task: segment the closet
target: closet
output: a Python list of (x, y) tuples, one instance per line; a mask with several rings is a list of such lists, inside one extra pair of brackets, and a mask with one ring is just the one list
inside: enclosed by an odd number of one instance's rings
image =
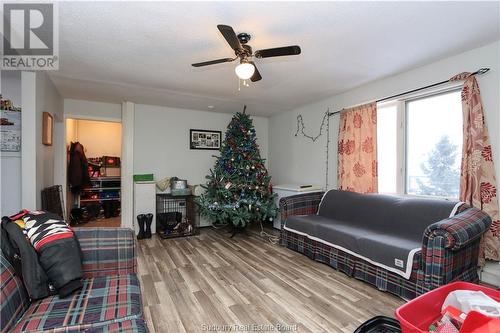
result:
[(103, 121), (76, 119), (66, 119), (66, 140), (68, 164), (68, 186), (67, 190), (68, 214), (73, 225), (99, 227), (113, 227), (120, 226), (121, 196), (121, 150), (122, 132), (121, 123)]

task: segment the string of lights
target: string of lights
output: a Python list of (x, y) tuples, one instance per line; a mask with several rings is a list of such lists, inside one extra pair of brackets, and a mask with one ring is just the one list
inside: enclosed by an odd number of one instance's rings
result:
[(329, 113), (329, 108), (325, 113), (322, 120), (319, 131), (318, 135), (314, 136), (306, 134), (305, 131), (305, 127), (302, 115), (300, 113), (297, 117), (297, 129), (295, 135), (296, 138), (300, 132), (305, 137), (311, 140), (314, 142), (320, 138), (323, 132), (324, 127), (328, 121), (330, 112)]
[(329, 175), (329, 157), (330, 135), (330, 116), (335, 114), (330, 112), (328, 108), (322, 119), (321, 126), (320, 124), (319, 132), (316, 136), (310, 135), (305, 132), (305, 126), (303, 118), (300, 113), (297, 117), (297, 129), (295, 135), (296, 138), (300, 134), (306, 138), (310, 139), (313, 142), (315, 142), (322, 136), (324, 128), (326, 127), (326, 153), (325, 184), (325, 190), (328, 189), (329, 181), (328, 177)]

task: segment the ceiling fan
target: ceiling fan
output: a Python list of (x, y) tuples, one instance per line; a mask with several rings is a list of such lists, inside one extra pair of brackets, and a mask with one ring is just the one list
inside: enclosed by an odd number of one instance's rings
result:
[(251, 35), (247, 33), (236, 34), (231, 26), (225, 25), (218, 25), (217, 27), (231, 48), (233, 49), (236, 56), (235, 58), (225, 58), (192, 64), (193, 67), (201, 67), (216, 64), (235, 61), (235, 60), (239, 59), (240, 63), (235, 69), (236, 74), (240, 79), (245, 80), (249, 79), (253, 82), (260, 81), (262, 77), (252, 59), (253, 57), (258, 58), (264, 58), (284, 56), (297, 55), (301, 54), (301, 49), (298, 45), (273, 48), (260, 50), (253, 52), (251, 46), (247, 44), (251, 40)]

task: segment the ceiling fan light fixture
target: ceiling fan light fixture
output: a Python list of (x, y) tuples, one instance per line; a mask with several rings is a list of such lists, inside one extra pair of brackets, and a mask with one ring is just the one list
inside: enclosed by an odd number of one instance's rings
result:
[(235, 72), (238, 77), (243, 80), (247, 80), (251, 78), (253, 75), (255, 71), (255, 67), (253, 64), (246, 62), (242, 62), (237, 66), (235, 68)]

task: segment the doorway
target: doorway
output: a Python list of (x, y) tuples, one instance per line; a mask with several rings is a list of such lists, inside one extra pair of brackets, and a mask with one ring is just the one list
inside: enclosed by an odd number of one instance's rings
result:
[(119, 227), (121, 223), (121, 195), (122, 191), (121, 176), (122, 136), (122, 124), (118, 122), (68, 118), (65, 121), (66, 134), (67, 171), (68, 179), (66, 192), (67, 212), (71, 224), (80, 227)]

